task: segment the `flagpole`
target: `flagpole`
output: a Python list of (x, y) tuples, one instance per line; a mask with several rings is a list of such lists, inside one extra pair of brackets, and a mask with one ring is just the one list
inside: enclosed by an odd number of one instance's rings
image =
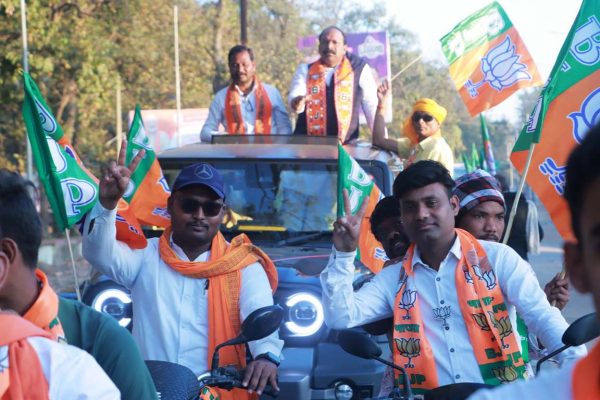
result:
[(413, 60), (398, 72), (390, 79), (390, 82), (394, 81), (394, 80), (406, 70), (418, 61), (423, 57), (423, 55), (419, 55), (418, 57)]
[(182, 147), (182, 142), (180, 126), (181, 101), (180, 98), (180, 76), (179, 53), (179, 46), (178, 23), (178, 8), (175, 4), (174, 9), (174, 30), (175, 64), (176, 102), (177, 133), (177, 141), (178, 147)]
[[(27, 25), (26, 16), (26, 5), (25, 0), (20, 0), (21, 12), (22, 37), (23, 45), (23, 70), (28, 73), (29, 72), (28, 55)], [(27, 179), (32, 182), (34, 182), (33, 174), (32, 153), (31, 145), (29, 140), (26, 140), (27, 148), (26, 159), (27, 175)]]
[(504, 236), (502, 243), (506, 244), (510, 235), (513, 223), (517, 210), (518, 203), (522, 193), (524, 186), (526, 182), (526, 177), (528, 173), (530, 167), (535, 146), (536, 142), (532, 142), (529, 150), (528, 157), (526, 163), (513, 204), (510, 213)]
[(122, 115), (121, 86), (121, 81), (120, 76), (121, 75), (117, 74), (116, 85), (116, 139), (117, 155), (119, 154), (121, 146), (122, 140), (123, 131), (122, 124)]
[(74, 278), (75, 284), (75, 288), (77, 299), (77, 300), (81, 302), (81, 295), (79, 287), (79, 281), (78, 281), (76, 269), (74, 257), (72, 249), (72, 246), (70, 238), (70, 231), (68, 227), (65, 230), (68, 246), (71, 262), (72, 270)]

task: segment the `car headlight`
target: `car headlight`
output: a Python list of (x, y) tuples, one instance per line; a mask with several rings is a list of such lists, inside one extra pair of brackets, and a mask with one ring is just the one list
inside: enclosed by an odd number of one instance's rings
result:
[(291, 295), (286, 301), (286, 305), (288, 310), (288, 317), (285, 323), (286, 328), (293, 334), (297, 336), (309, 336), (318, 332), (322, 326), (324, 321), (324, 314), (321, 302), (317, 297), (309, 293), (302, 292)]
[(99, 292), (92, 301), (91, 307), (100, 312), (110, 315), (116, 319), (121, 326), (126, 327), (131, 323), (130, 312), (129, 312), (131, 301), (130, 296), (125, 292), (119, 289), (111, 288)]

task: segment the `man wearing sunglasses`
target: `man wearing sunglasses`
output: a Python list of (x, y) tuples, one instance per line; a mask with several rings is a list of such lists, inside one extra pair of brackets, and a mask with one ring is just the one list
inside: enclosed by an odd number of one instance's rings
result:
[(388, 138), (385, 131), (384, 106), (391, 89), (389, 82), (385, 81), (379, 87), (377, 93), (379, 102), (373, 128), (373, 144), (380, 147), (397, 153), (401, 158), (405, 159), (405, 168), (417, 161), (429, 159), (440, 162), (452, 175), (454, 167), (454, 159), (452, 150), (442, 135), (440, 127), (447, 115), (447, 110), (431, 99), (423, 98), (418, 100), (414, 103), (411, 116), (406, 119), (403, 126), (404, 137), (399, 139)]
[(201, 141), (210, 142), (213, 133), (217, 132), (220, 123), (229, 134), (292, 134), (290, 119), (286, 107), (278, 90), (272, 86), (261, 82), (256, 75), (256, 66), (252, 49), (243, 45), (236, 45), (229, 50), (228, 59), (231, 83), (216, 94), (209, 108), (209, 114), (201, 131)]
[[(192, 164), (182, 169), (176, 178), (168, 202), (171, 224), (159, 238), (149, 239), (146, 249), (134, 250), (115, 240), (116, 205), (129, 184), (131, 175), (144, 153), (139, 153), (129, 166), (125, 166), (126, 143), (125, 140), (117, 163), (112, 163), (100, 183), (99, 202), (91, 212), (84, 227), (83, 251), (86, 258), (97, 269), (131, 290), (133, 309), (133, 334), (145, 359), (162, 360), (183, 364), (198, 375), (210, 369), (210, 361), (216, 345), (238, 336), (241, 323), (253, 310), (273, 304), (272, 296), (277, 284), (277, 271), (268, 256), (251, 244), (245, 235), (237, 236), (229, 244), (219, 231), (226, 210), (223, 178), (215, 168), (205, 163)], [(220, 399), (250, 399), (254, 390), (260, 395), (268, 381), (277, 391), (276, 372), (283, 343), (276, 332), (266, 338), (248, 343), (253, 360), (246, 366), (246, 353), (244, 345), (220, 349), (220, 364), (247, 368), (243, 382), (249, 390), (221, 391)]]

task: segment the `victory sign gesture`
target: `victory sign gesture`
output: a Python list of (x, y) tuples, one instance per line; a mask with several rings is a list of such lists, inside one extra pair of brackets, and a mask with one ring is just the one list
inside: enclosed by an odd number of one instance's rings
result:
[(356, 214), (352, 215), (350, 201), (348, 192), (345, 188), (343, 191), (344, 206), (345, 216), (338, 218), (336, 222), (334, 222), (333, 241), (336, 250), (343, 252), (348, 252), (355, 251), (358, 245), (358, 241), (360, 232), (361, 224), (365, 214), (368, 202), (364, 198)]
[(99, 199), (102, 206), (106, 209), (111, 210), (115, 209), (119, 201), (125, 192), (130, 181), (131, 175), (145, 155), (145, 150), (142, 150), (134, 157), (129, 166), (125, 166), (126, 155), (127, 151), (127, 140), (123, 139), (117, 162), (113, 161), (110, 162), (99, 183)]

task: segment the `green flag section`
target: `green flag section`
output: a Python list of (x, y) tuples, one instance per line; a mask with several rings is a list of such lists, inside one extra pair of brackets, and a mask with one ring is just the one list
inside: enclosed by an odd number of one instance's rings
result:
[(534, 108), (513, 149), (511, 161), (520, 173), (523, 173), (531, 144), (537, 143), (526, 180), (544, 204), (558, 230), (565, 240), (573, 237), (570, 227), (570, 217), (566, 203), (562, 197), (565, 183), (565, 164), (572, 149), (581, 142), (589, 129), (600, 122), (600, 0), (584, 0), (573, 25), (563, 45), (547, 82)]
[(495, 1), (469, 16), (455, 26), (453, 30), (440, 39), (443, 52), (449, 63), (449, 74), (471, 115), (475, 115), (500, 103), (521, 88), (538, 85), (542, 83), (536, 66), (520, 36), (500, 4)]
[(145, 155), (132, 175), (130, 183), (123, 198), (130, 204), (131, 211), (142, 224), (166, 227), (170, 224), (170, 217), (167, 211), (167, 201), (170, 195), (170, 191), (159, 164), (154, 151), (145, 132), (139, 105), (136, 105), (134, 116), (127, 136), (128, 142), (126, 158), (126, 162), (128, 166), (139, 151), (145, 150)]
[(41, 181), (44, 186), (46, 194), (54, 215), (58, 227), (61, 232), (80, 221), (83, 216), (94, 206), (98, 195), (98, 186), (95, 180), (80, 166), (76, 157), (59, 144), (64, 135), (62, 129), (54, 117), (35, 83), (28, 73), (23, 73), (25, 96), (22, 112), (27, 130), (27, 134), (32, 148), (32, 155)]
[(360, 230), (357, 258), (360, 261), (374, 273), (378, 273), (383, 267), (384, 263), (388, 260), (382, 245), (374, 236), (371, 231), (370, 217), (376, 205), (383, 196), (381, 192), (371, 178), (349, 154), (338, 143), (338, 217), (344, 216), (344, 207), (343, 190), (346, 189), (349, 196), (351, 213), (355, 214), (365, 200), (368, 204)]
[(482, 136), (483, 148), (483, 157), (485, 161), (485, 166), (488, 172), (492, 175), (496, 175), (496, 165), (494, 157), (488, 128), (483, 114), (480, 114), (481, 132)]

